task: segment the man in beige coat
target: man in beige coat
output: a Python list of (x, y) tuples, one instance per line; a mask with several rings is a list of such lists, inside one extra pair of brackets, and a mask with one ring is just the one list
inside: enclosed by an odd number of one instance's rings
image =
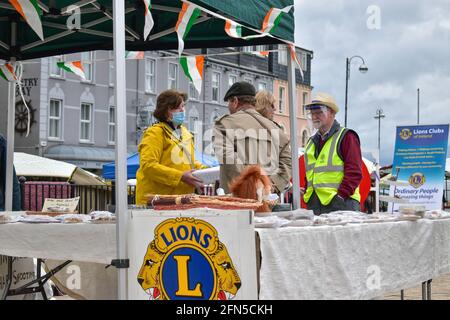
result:
[(255, 108), (255, 87), (248, 82), (237, 82), (231, 86), (223, 98), (227, 102), (230, 114), (218, 118), (215, 123), (213, 139), (214, 143), (215, 154), (220, 163), (220, 185), (228, 194), (231, 181), (239, 175), (247, 165), (257, 164), (261, 166), (269, 176), (275, 187), (273, 191), (282, 192), (289, 184), (291, 176), (291, 153), (289, 139), (276, 123), (262, 116)]

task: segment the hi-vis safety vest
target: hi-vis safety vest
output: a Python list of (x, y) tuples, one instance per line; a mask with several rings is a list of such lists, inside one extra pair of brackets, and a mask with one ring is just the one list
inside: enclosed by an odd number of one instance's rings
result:
[[(342, 128), (326, 141), (317, 159), (315, 156), (315, 145), (310, 138), (305, 151), (305, 158), (307, 185), (306, 191), (304, 195), (304, 200), (307, 204), (314, 191), (317, 195), (322, 205), (328, 205), (337, 193), (340, 185), (344, 177), (344, 163), (338, 154), (337, 148), (341, 137), (346, 128)], [(360, 200), (359, 186), (351, 197), (359, 202)]]

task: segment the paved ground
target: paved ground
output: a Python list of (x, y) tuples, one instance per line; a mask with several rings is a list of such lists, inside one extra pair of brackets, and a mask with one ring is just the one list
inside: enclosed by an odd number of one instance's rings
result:
[[(446, 275), (432, 280), (432, 287), (431, 294), (432, 300), (450, 300), (450, 275)], [(404, 292), (404, 300), (422, 300), (422, 286), (420, 285), (414, 288), (406, 289)], [(399, 292), (395, 292), (385, 295), (384, 298), (386, 300), (400, 300), (400, 290)]]

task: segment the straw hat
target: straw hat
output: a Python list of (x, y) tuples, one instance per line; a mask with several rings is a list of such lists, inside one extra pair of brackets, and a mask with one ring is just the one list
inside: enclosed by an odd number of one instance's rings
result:
[(318, 92), (311, 102), (305, 106), (307, 110), (308, 109), (313, 109), (315, 105), (316, 106), (324, 105), (335, 111), (335, 113), (339, 113), (339, 108), (336, 103), (334, 99), (331, 95), (322, 92)]

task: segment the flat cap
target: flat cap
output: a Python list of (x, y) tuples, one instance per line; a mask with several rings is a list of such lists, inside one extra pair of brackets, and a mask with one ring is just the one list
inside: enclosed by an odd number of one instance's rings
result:
[(224, 97), (224, 101), (227, 101), (230, 97), (237, 96), (255, 96), (256, 92), (255, 87), (251, 84), (247, 82), (243, 81), (239, 82), (237, 82), (232, 85), (226, 93)]

